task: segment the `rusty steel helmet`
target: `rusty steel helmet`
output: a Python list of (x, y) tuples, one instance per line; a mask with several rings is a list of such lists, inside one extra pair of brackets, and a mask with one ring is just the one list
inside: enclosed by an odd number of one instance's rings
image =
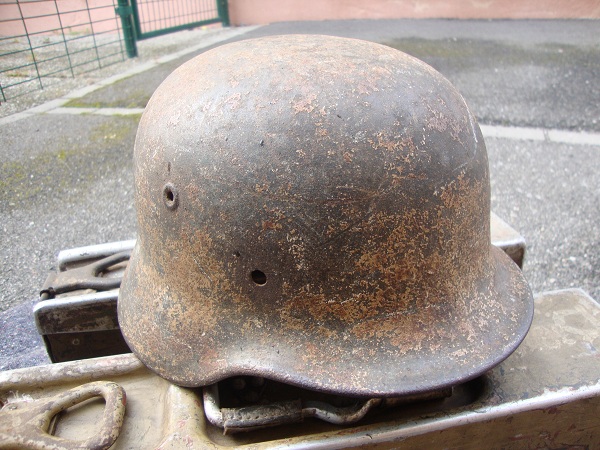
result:
[(504, 360), (522, 341), (532, 321), (533, 303), (530, 290), (519, 268), (490, 242), (490, 187), (486, 148), (478, 125), (461, 96), (443, 76), (421, 61), (389, 47), (353, 39), (298, 35), (261, 38), (228, 44), (203, 53), (175, 70), (155, 92), (141, 119), (135, 145), (135, 196), (139, 236), (121, 287), (118, 306), (120, 327), (133, 352), (153, 371), (181, 386), (203, 386), (234, 375), (255, 375), (311, 389), (354, 396), (398, 396), (434, 390), (474, 378)]

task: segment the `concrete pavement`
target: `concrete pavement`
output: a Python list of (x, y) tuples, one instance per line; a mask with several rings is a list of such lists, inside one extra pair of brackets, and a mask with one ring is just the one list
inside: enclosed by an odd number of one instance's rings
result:
[(46, 104), (38, 109), (0, 119), (1, 164), (0, 169), (0, 271), (0, 369), (20, 367), (45, 361), (30, 313), (31, 303), (60, 249), (133, 238), (136, 230), (133, 206), (131, 154), (140, 112), (156, 87), (176, 67), (199, 52), (231, 40), (290, 33), (330, 34), (371, 40), (399, 48), (433, 65), (456, 85), (482, 125), (490, 160), (493, 210), (523, 234), (529, 243), (524, 272), (535, 292), (576, 286), (600, 299), (600, 154), (600, 21), (516, 21), (388, 20), (380, 21), (300, 22), (275, 24), (246, 30), (220, 40), (193, 43), (196, 49), (190, 53), (190, 42), (169, 48), (169, 54), (127, 65), (127, 76), (117, 73), (109, 80)]

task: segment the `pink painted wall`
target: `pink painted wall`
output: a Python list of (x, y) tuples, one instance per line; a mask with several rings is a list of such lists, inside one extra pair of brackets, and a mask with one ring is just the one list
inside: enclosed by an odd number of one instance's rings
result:
[[(88, 0), (86, 5), (86, 0), (37, 0), (33, 1), (23, 0), (17, 5), (16, 0), (0, 0), (0, 35), (7, 36), (18, 36), (26, 34), (26, 28), (30, 35), (39, 33), (43, 35), (60, 34), (61, 23), (67, 34), (84, 34), (110, 32), (116, 32), (121, 20), (115, 17), (115, 5), (118, 0)], [(197, 22), (212, 19), (217, 16), (217, 9), (215, 0), (154, 0), (150, 2), (138, 2), (140, 19), (144, 32), (180, 25), (191, 22)]]
[(85, 0), (59, 0), (55, 4), (54, 0), (29, 2), (21, 0), (20, 5), (20, 12), (15, 0), (10, 3), (0, 3), (0, 36), (18, 36), (26, 34), (26, 28), (30, 35), (39, 33), (45, 35), (60, 34), (61, 24), (66, 33), (84, 34), (116, 31), (117, 25), (115, 18), (113, 0), (88, 0), (87, 8)]
[(238, 25), (263, 24), (282, 21), (353, 19), (414, 18), (467, 18), (471, 19), (502, 18), (542, 18), (546, 19), (559, 18), (600, 18), (600, 0), (229, 0), (229, 8), (231, 24)]
[[(232, 25), (263, 24), (282, 21), (315, 20), (405, 18), (600, 18), (600, 0), (229, 0), (230, 17)], [(116, 31), (118, 23), (115, 19), (113, 0), (87, 0), (91, 11), (91, 22), (86, 9), (85, 0), (57, 0), (28, 2), (21, 0), (21, 8), (29, 33), (54, 34), (60, 27), (56, 9), (57, 5), (63, 27), (67, 32), (85, 34), (93, 31), (97, 33)], [(25, 29), (15, 0), (0, 1), (0, 36), (15, 36), (25, 34)], [(180, 0), (162, 0), (167, 10)], [(149, 9), (145, 20), (151, 20), (153, 9)], [(199, 3), (212, 3), (208, 0), (195, 0)], [(49, 13), (50, 17), (38, 17)]]

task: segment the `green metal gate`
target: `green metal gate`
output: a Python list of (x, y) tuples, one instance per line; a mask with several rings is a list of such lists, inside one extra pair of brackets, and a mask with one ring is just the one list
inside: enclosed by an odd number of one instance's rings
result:
[(117, 14), (121, 17), (124, 37), (128, 56), (133, 57), (137, 56), (136, 41), (178, 31), (221, 22), (225, 26), (229, 26), (229, 20), (227, 0), (118, 0)]
[(60, 85), (67, 78), (91, 72), (121, 62), (126, 58), (118, 21), (114, 14), (116, 0), (0, 0), (0, 104), (43, 88)]

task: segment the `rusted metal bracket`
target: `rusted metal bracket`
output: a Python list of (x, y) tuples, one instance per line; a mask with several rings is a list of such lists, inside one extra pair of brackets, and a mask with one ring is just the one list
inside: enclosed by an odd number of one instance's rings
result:
[(203, 396), (204, 410), (207, 420), (212, 424), (223, 429), (224, 434), (230, 434), (255, 430), (285, 424), (301, 422), (306, 418), (316, 418), (337, 425), (347, 425), (357, 422), (362, 419), (371, 411), (379, 407), (388, 408), (411, 402), (445, 398), (452, 395), (452, 388), (446, 388), (419, 395), (396, 398), (385, 398), (357, 399), (353, 405), (342, 407), (336, 406), (324, 401), (299, 399), (286, 401), (272, 402), (236, 408), (220, 407), (219, 384), (214, 384), (203, 388)]
[(40, 298), (45, 299), (54, 298), (56, 295), (77, 290), (86, 289), (92, 289), (98, 291), (105, 291), (118, 288), (121, 283), (121, 277), (101, 277), (102, 272), (119, 263), (129, 260), (131, 251), (123, 251), (83, 266), (78, 267), (64, 272), (51, 273), (47, 279), (40, 293)]
[(109, 256), (126, 251), (132, 251), (136, 242), (135, 238), (130, 240), (119, 241), (74, 248), (60, 251), (57, 258), (60, 272), (70, 269), (72, 267), (81, 265), (85, 262), (91, 262)]
[(314, 401), (308, 402), (303, 407), (302, 400), (296, 400), (270, 403), (265, 405), (255, 405), (238, 408), (221, 408), (217, 383), (203, 388), (204, 405), (206, 416), (209, 422), (223, 429), (225, 434), (247, 431), (289, 423), (302, 422), (305, 418), (312, 417), (318, 418), (327, 422), (337, 424), (347, 424), (355, 422), (361, 419), (373, 408), (383, 403), (381, 398), (368, 399), (350, 407), (339, 408), (324, 402)]
[[(0, 411), (0, 449), (46, 449), (61, 450), (84, 449), (101, 450), (110, 448), (119, 436), (123, 423), (125, 411), (126, 397), (124, 389), (115, 382), (98, 381), (79, 386), (54, 396), (35, 400), (20, 399), (15, 401), (8, 401)], [(50, 430), (55, 416), (59, 413), (94, 397), (103, 397), (106, 403), (98, 434), (85, 440), (77, 441), (66, 439), (52, 435)]]

